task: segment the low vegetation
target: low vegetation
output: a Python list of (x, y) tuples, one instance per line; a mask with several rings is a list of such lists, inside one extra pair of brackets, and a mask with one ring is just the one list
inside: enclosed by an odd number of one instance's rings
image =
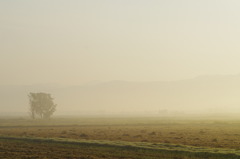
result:
[[(146, 158), (186, 159), (215, 158), (219, 159), (232, 158), (230, 159), (240, 158), (240, 138), (239, 140), (240, 125), (240, 121), (208, 120), (190, 120), (180, 119), (174, 120), (155, 118), (97, 118), (80, 118), (78, 119), (54, 119), (45, 121), (41, 120), (32, 121), (25, 119), (20, 119), (16, 120), (10, 119), (0, 120), (0, 128), (1, 142), (0, 147), (2, 155), (7, 154), (11, 156), (8, 152), (12, 150), (16, 150), (15, 155), (20, 156), (25, 154), (25, 158), (29, 155), (34, 155), (31, 151), (35, 152), (35, 158), (37, 158), (37, 154), (43, 158), (46, 149), (45, 158), (55, 155), (51, 153), (57, 153), (55, 159), (59, 155), (64, 156), (68, 155), (72, 158), (91, 158), (95, 159), (102, 158)], [(42, 146), (43, 151), (39, 155), (37, 152), (38, 146)], [(25, 145), (26, 150), (21, 149), (16, 146), (19, 144)], [(27, 153), (27, 148), (32, 150)], [(51, 148), (51, 152), (48, 151)]]

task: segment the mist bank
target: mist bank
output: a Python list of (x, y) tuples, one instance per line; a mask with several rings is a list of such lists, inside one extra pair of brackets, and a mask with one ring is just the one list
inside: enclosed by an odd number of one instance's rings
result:
[(6, 112), (13, 115), (16, 112), (27, 115), (29, 105), (28, 102), (28, 96), (29, 92), (46, 92), (51, 93), (58, 105), (56, 114), (61, 115), (87, 115), (96, 114), (101, 115), (108, 114), (130, 114), (171, 115), (205, 113), (240, 113), (240, 75), (224, 76), (215, 75), (217, 76), (203, 76), (192, 79), (186, 80), (166, 82), (139, 82), (113, 81), (75, 86), (45, 85), (0, 86), (0, 105), (2, 114)]

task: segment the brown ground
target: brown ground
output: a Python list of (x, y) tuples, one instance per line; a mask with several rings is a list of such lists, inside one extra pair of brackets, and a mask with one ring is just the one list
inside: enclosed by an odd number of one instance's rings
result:
[(115, 140), (132, 141), (160, 143), (171, 143), (188, 145), (199, 146), (228, 148), (239, 149), (240, 145), (240, 122), (222, 122), (204, 121), (176, 122), (163, 121), (159, 122), (141, 123), (137, 123), (112, 124), (96, 125), (92, 124), (86, 125), (69, 125), (61, 126), (57, 125), (53, 126), (28, 126), (24, 127), (18, 126), (4, 126), (0, 127), (0, 135), (28, 136), (44, 137), (49, 138), (68, 138), (79, 139), (102, 140)]
[[(53, 142), (49, 142), (38, 140), (38, 141), (19, 139), (0, 139), (0, 158), (3, 159), (200, 159), (204, 158), (197, 155), (192, 154), (164, 152), (152, 150), (144, 149), (138, 149), (126, 147), (119, 147), (98, 145), (90, 144), (92, 145), (79, 144), (63, 143)], [(216, 157), (207, 157), (210, 159), (216, 159)]]

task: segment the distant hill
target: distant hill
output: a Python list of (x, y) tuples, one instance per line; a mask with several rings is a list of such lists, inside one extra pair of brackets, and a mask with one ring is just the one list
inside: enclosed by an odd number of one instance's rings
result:
[(6, 112), (10, 113), (12, 112), (27, 113), (28, 105), (28, 99), (27, 94), (30, 92), (50, 92), (58, 105), (57, 108), (59, 114), (68, 114), (72, 113), (76, 114), (89, 113), (105, 114), (110, 113), (125, 113), (130, 112), (141, 113), (148, 112), (146, 113), (166, 114), (170, 112), (186, 113), (191, 112), (214, 112), (219, 113), (236, 112), (240, 112), (240, 75), (229, 75), (223, 76), (218, 75), (214, 76), (201, 76), (193, 79), (167, 82), (138, 82), (114, 81), (88, 84), (80, 86), (39, 85), (11, 86), (0, 86), (0, 106), (1, 110), (0, 115)]

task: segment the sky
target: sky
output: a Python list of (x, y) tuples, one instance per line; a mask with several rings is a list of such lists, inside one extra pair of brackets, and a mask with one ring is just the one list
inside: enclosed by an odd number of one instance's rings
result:
[(96, 81), (124, 80), (129, 81), (168, 81), (192, 78), (202, 75), (219, 74), (240, 74), (240, 68), (240, 0), (113, 0), (20, 0), (0, 0), (0, 85), (13, 85), (48, 83), (72, 85), (76, 85)]

